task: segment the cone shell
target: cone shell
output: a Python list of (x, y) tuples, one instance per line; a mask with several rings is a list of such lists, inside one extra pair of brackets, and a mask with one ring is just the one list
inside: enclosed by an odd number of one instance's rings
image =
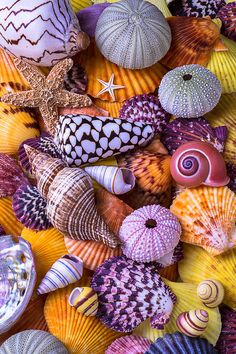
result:
[(204, 18), (182, 17), (169, 17), (167, 20), (170, 26), (172, 35), (172, 42), (169, 50), (165, 56), (161, 61), (161, 63), (171, 69), (188, 64), (199, 64), (205, 66), (209, 62), (215, 42), (220, 38), (220, 31), (217, 25), (213, 23), (210, 19)]
[(126, 353), (133, 354), (140, 354), (146, 353), (146, 351), (149, 347), (151, 343), (149, 340), (140, 336), (129, 335), (117, 339), (108, 347), (105, 353), (106, 354), (128, 354)]
[(202, 0), (185, 0), (179, 1), (167, 0), (171, 13), (172, 13), (178, 16), (183, 16), (202, 17), (206, 17), (215, 18), (216, 15), (220, 8), (225, 5), (225, 0), (211, 0), (206, 2), (202, 2)]
[(226, 306), (222, 307), (221, 306), (221, 310), (222, 330), (220, 336), (216, 345), (216, 349), (220, 352), (218, 353), (226, 354), (230, 354), (235, 352), (236, 350), (236, 343), (235, 339), (236, 333), (236, 311), (234, 311)]
[(78, 257), (71, 255), (67, 254), (62, 257), (55, 262), (50, 269), (46, 274), (39, 286), (36, 293), (41, 294), (48, 293), (67, 286), (67, 285), (72, 284), (78, 281), (82, 277), (83, 271), (83, 264), (82, 260)]
[(12, 235), (15, 236), (19, 236), (24, 226), (17, 220), (12, 209), (12, 199), (8, 198), (0, 198), (0, 224), (3, 228), (6, 234)]
[[(236, 254), (236, 250), (229, 250), (226, 254), (220, 255), (216, 257), (212, 257), (209, 253), (198, 247), (184, 244), (184, 259), (179, 264), (179, 271), (181, 279), (185, 282), (192, 282), (198, 285), (202, 281), (206, 279), (213, 279), (219, 281), (223, 285), (225, 293), (223, 303), (231, 307), (236, 309), (236, 299), (235, 295), (236, 293), (235, 274)], [(201, 301), (199, 297), (199, 301)]]
[(191, 337), (196, 337), (202, 335), (205, 331), (208, 324), (209, 319), (208, 312), (204, 310), (200, 309), (196, 309), (198, 310), (190, 310), (189, 312), (185, 312), (180, 314), (177, 319), (177, 326), (180, 331), (186, 335), (190, 336)]
[(209, 279), (201, 282), (198, 286), (197, 290), (197, 294), (204, 304), (208, 307), (215, 307), (219, 306), (222, 302), (224, 298), (224, 289), (221, 283), (213, 279)]
[(92, 288), (88, 287), (78, 287), (74, 289), (73, 289), (68, 300), (70, 305), (76, 308), (77, 311), (82, 314), (86, 316), (95, 316), (97, 312), (98, 308), (98, 297), (96, 293), (94, 292)]
[(217, 187), (198, 187), (200, 188), (186, 189), (177, 196), (172, 205), (171, 208), (172, 213), (178, 217), (182, 227), (181, 241), (201, 246), (212, 255), (215, 256), (225, 252), (231, 248), (236, 247), (236, 239), (234, 233), (236, 214), (236, 195), (226, 187), (215, 188)]
[[(206, 330), (202, 335), (202, 337), (207, 339), (210, 343), (214, 345), (217, 341), (221, 331), (221, 322), (219, 310), (218, 308), (207, 308), (201, 301), (197, 295), (197, 285), (191, 284), (191, 280), (189, 280), (189, 283), (178, 283), (172, 282), (165, 280), (165, 283), (170, 287), (177, 297), (177, 301), (173, 309), (170, 321), (165, 326), (164, 330), (160, 330), (152, 329), (150, 325), (150, 321), (146, 321), (142, 323), (139, 327), (134, 330), (134, 334), (140, 335), (154, 342), (158, 338), (163, 337), (166, 333), (170, 334), (175, 333), (178, 329), (176, 322), (177, 318), (181, 313), (188, 312), (193, 309), (196, 308), (202, 309), (208, 312), (209, 317), (209, 321)], [(189, 270), (186, 268), (186, 272)]]
[[(63, 342), (67, 348), (71, 353), (76, 353), (85, 354), (90, 353), (103, 354), (109, 345), (120, 336), (120, 334), (107, 328), (95, 317), (87, 317), (77, 312), (75, 308), (69, 305), (68, 298), (74, 287), (70, 285), (66, 288), (58, 290), (50, 294), (49, 295), (46, 301), (44, 312), (46, 321), (48, 325), (50, 332)], [(79, 282), (79, 286), (83, 285)], [(57, 326), (59, 322), (61, 326)]]

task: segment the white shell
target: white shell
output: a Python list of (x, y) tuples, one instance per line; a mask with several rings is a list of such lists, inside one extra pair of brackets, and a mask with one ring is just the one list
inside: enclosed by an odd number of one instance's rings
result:
[(106, 8), (100, 16), (97, 23), (95, 34), (96, 44), (104, 56), (110, 61), (122, 67), (132, 69), (140, 69), (151, 66), (165, 56), (170, 47), (171, 41), (171, 30), (165, 18), (159, 9), (155, 6), (146, 1), (140, 0), (125, 0), (113, 4)]
[(128, 192), (134, 188), (135, 184), (135, 177), (132, 171), (126, 168), (122, 168), (111, 166), (89, 166), (85, 167), (85, 171), (99, 184), (105, 188), (105, 189), (113, 194), (124, 194)]
[(52, 0), (48, 1), (36, 0), (1, 0), (0, 5), (0, 46), (5, 49), (10, 53), (27, 61), (32, 64), (44, 66), (51, 66), (56, 64), (60, 60), (69, 56), (73, 56), (80, 50), (77, 41), (78, 33), (81, 32), (78, 19), (72, 9), (69, 0)]

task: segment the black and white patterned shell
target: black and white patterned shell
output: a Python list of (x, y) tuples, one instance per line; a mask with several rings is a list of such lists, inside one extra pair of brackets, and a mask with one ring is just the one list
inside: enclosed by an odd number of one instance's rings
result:
[(64, 160), (70, 165), (74, 165), (79, 166), (88, 163), (94, 163), (100, 159), (104, 159), (121, 153), (124, 153), (136, 147), (145, 145), (151, 140), (154, 135), (152, 125), (139, 122), (135, 122), (123, 119), (102, 117), (93, 117), (86, 115), (67, 115), (65, 116), (60, 116), (54, 140), (60, 151)]

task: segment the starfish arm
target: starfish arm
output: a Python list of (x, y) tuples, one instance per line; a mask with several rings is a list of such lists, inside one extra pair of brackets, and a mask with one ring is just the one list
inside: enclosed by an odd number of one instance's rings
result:
[(41, 103), (41, 98), (36, 95), (34, 90), (30, 90), (28, 91), (19, 92), (12, 94), (7, 94), (3, 96), (2, 95), (1, 101), (5, 103), (10, 104), (21, 107), (38, 107)]
[(67, 58), (57, 63), (52, 69), (47, 77), (46, 81), (46, 85), (51, 89), (62, 89), (64, 86), (64, 80), (67, 73), (72, 67), (73, 65), (73, 60), (69, 58)]
[(92, 103), (91, 99), (87, 96), (86, 95), (82, 95), (70, 92), (65, 90), (62, 90), (58, 92), (56, 96), (57, 104), (60, 107), (69, 107), (67, 106), (74, 107), (79, 107), (90, 106)]
[(44, 86), (45, 84), (45, 77), (39, 70), (36, 66), (31, 65), (24, 61), (18, 58), (14, 60), (14, 61), (17, 68), (23, 75), (30, 85), (32, 89), (36, 89)]
[(59, 117), (57, 108), (55, 104), (41, 104), (41, 106), (39, 108), (41, 114), (44, 122), (50, 134), (54, 135), (57, 123), (58, 123), (58, 117)]

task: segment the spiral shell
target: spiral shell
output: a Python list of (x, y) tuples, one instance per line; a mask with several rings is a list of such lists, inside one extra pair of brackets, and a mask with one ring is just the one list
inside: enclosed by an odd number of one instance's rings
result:
[(234, 0), (233, 2), (226, 5), (217, 13), (217, 17), (222, 21), (222, 26), (221, 30), (224, 35), (233, 40), (236, 41), (236, 28), (235, 24), (236, 18), (236, 3)]
[(80, 288), (78, 287), (74, 289), (73, 289), (68, 300), (70, 305), (76, 308), (76, 310), (80, 313), (85, 315), (86, 316), (95, 316), (97, 312), (98, 308), (98, 297), (94, 290), (92, 288), (88, 287), (84, 287)]
[(171, 174), (176, 183), (186, 187), (196, 187), (201, 185), (201, 184), (214, 187), (226, 186), (230, 180), (227, 174), (225, 162), (221, 154), (209, 143), (197, 141), (192, 141), (184, 144), (179, 147), (172, 156), (170, 168), (171, 170)]
[(212, 308), (219, 306), (222, 302), (224, 298), (224, 288), (222, 284), (218, 281), (217, 280), (209, 279), (210, 280), (205, 280), (201, 282), (198, 286), (197, 290), (197, 294), (204, 304), (206, 306)]
[(188, 312), (184, 312), (179, 315), (176, 321), (177, 326), (182, 333), (188, 336), (192, 337), (196, 337), (201, 335), (206, 329), (209, 319), (208, 312), (204, 310), (200, 309), (195, 309), (197, 310), (191, 310)]

